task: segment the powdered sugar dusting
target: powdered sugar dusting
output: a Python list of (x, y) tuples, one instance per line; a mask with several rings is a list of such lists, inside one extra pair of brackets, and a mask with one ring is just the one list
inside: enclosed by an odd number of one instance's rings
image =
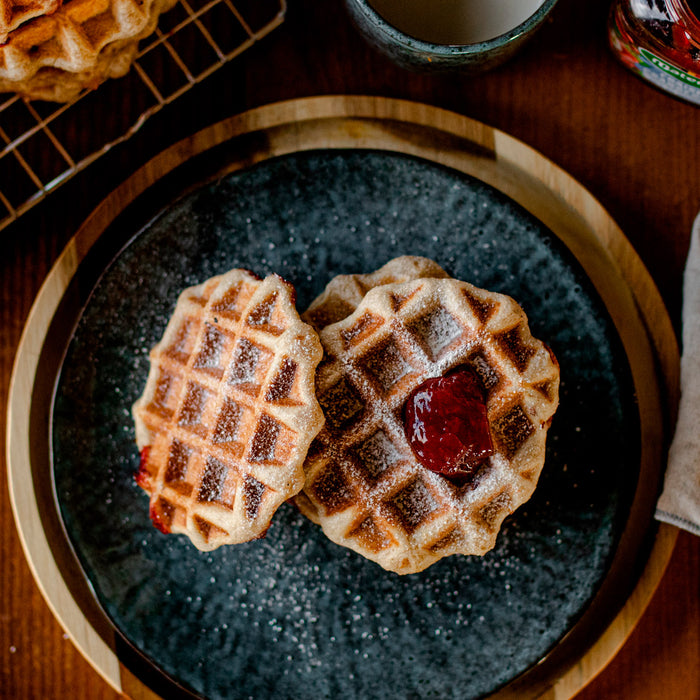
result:
[(421, 316), (410, 325), (411, 329), (427, 349), (432, 359), (437, 359), (441, 351), (458, 338), (462, 333), (462, 328), (453, 316), (444, 307), (440, 306), (433, 311), (426, 315)]

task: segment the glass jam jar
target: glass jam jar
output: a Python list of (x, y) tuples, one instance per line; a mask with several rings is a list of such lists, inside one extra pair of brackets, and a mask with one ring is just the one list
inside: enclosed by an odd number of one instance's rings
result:
[(615, 0), (610, 11), (608, 26), (608, 39), (612, 51), (625, 67), (655, 86), (681, 99), (700, 106), (700, 0)]

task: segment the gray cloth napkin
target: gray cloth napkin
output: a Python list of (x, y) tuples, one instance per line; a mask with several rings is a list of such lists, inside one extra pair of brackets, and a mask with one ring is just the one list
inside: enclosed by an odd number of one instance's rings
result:
[(678, 419), (669, 457), (662, 495), (657, 503), (656, 518), (694, 533), (700, 535), (700, 213), (694, 223), (684, 277), (682, 319), (683, 324), (682, 339), (683, 348), (680, 369), (681, 395)]

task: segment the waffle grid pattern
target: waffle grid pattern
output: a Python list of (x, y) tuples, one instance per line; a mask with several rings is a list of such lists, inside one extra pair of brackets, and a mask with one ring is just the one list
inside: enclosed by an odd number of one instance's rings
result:
[[(102, 51), (104, 62), (96, 68), (102, 74), (120, 74), (131, 64), (131, 69), (123, 79), (107, 81), (95, 91), (83, 90), (66, 104), (30, 101), (12, 93), (0, 94), (0, 170), (3, 174), (0, 185), (0, 229), (5, 228), (115, 145), (129, 139), (148, 118), (168, 105), (268, 34), (283, 21), (286, 10), (286, 0), (178, 0), (173, 8), (161, 16), (157, 29), (136, 47), (131, 41), (116, 42)], [(75, 124), (93, 123), (107, 112), (120, 116), (113, 129), (80, 130), (79, 138), (75, 134)], [(16, 11), (6, 10), (6, 16)]]
[(91, 71), (97, 64), (101, 50), (109, 45), (121, 49), (124, 45), (153, 32), (161, 12), (170, 8), (175, 0), (76, 0), (69, 0), (52, 13), (38, 17), (14, 30), (7, 44), (0, 48), (0, 88), (10, 89), (16, 81), (29, 81), (43, 69), (51, 68), (78, 74), (85, 71)]
[(60, 7), (61, 0), (0, 0), (0, 44), (4, 43), (7, 39), (8, 34), (22, 24), (33, 18), (53, 13)]
[[(403, 284), (380, 286), (370, 291), (352, 316), (321, 331), (321, 340), (327, 355), (317, 374), (317, 391), (327, 422), (307, 456), (305, 489), (296, 499), (300, 509), (335, 541), (398, 573), (415, 573), (449, 554), (482, 554), (492, 548), (503, 519), (531, 496), (543, 465), (546, 432), (558, 401), (559, 368), (547, 348), (530, 335), (525, 314), (512, 299), (454, 280), (421, 279)], [(487, 393), (487, 410), (496, 452), (483, 466), (472, 483), (460, 487), (421, 466), (413, 455), (403, 429), (402, 408), (410, 392), (427, 377), (439, 376), (460, 364), (470, 364), (480, 376)]]
[(445, 278), (449, 276), (438, 264), (429, 258), (407, 255), (394, 258), (373, 273), (337, 275), (327, 285), (323, 292), (314, 300), (301, 317), (319, 332), (328, 325), (343, 320), (353, 312), (362, 301), (369, 290), (380, 285), (402, 283), (421, 278)]
[(302, 465), (309, 444), (324, 421), (313, 391), (313, 374), (321, 355), (321, 346), (313, 330), (296, 316), (292, 288), (275, 275), (260, 281), (238, 270), (183, 292), (161, 342), (151, 351), (151, 369), (144, 394), (133, 408), (142, 463), (137, 481), (151, 496), (151, 517), (162, 530), (188, 534), (199, 549), (213, 549), (221, 544), (246, 541), (263, 536), (278, 505), (301, 489), (304, 479)]

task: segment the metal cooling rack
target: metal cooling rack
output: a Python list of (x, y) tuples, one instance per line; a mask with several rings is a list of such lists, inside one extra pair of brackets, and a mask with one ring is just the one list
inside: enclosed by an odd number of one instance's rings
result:
[[(124, 78), (109, 80), (94, 91), (86, 91), (67, 104), (28, 101), (17, 96), (0, 97), (0, 230), (14, 221), (54, 190), (117, 144), (127, 140), (147, 119), (213, 73), (282, 23), (286, 10), (286, 0), (180, 0), (173, 8), (162, 15), (155, 33), (143, 41), (131, 70)], [(110, 109), (112, 129), (108, 133), (95, 117)], [(94, 128), (77, 128), (82, 123)]]

